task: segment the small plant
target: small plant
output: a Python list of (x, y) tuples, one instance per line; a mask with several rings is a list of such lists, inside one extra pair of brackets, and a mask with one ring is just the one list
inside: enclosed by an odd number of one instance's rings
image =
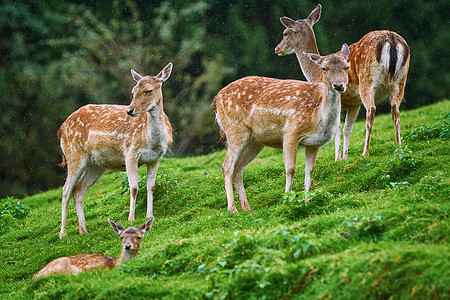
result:
[(410, 185), (409, 182), (390, 182), (390, 184), (394, 190), (403, 190), (407, 189)]
[[(155, 183), (155, 189), (153, 195), (155, 199), (161, 196), (166, 193), (176, 185), (178, 181), (174, 176), (174, 172), (171, 170), (167, 170), (163, 167), (157, 175)], [(141, 198), (146, 199), (146, 193), (140, 193), (147, 190), (147, 178), (145, 173), (141, 173), (138, 182), (138, 186), (139, 190), (138, 195), (136, 200), (137, 204)], [(128, 177), (125, 172), (116, 172), (115, 174), (116, 178), (119, 177), (121, 181), (121, 196), (130, 191), (129, 190), (129, 184)]]
[[(322, 189), (317, 189), (309, 193), (304, 192), (298, 193), (294, 191), (287, 192), (282, 194), (283, 201), (283, 205), (274, 208), (275, 213), (280, 214), (292, 220), (298, 220), (312, 215), (322, 211), (328, 211), (330, 208), (330, 201), (336, 197), (334, 195)], [(309, 202), (308, 204), (305, 202), (306, 198)]]
[(21, 203), (21, 202), (10, 197), (0, 200), (1, 201), (0, 214), (0, 233), (2, 233), (6, 225), (10, 224), (16, 220), (20, 220), (24, 219), (28, 215), (31, 210), (29, 207)]
[(442, 194), (445, 195), (446, 191), (447, 190), (440, 188), (445, 185), (446, 178), (443, 172), (436, 172), (438, 173), (434, 176), (432, 175), (421, 178), (418, 184), (420, 192), (427, 192), (436, 195)]
[(413, 129), (408, 133), (406, 134), (405, 139), (412, 141), (433, 139), (436, 138), (441, 138), (446, 140), (450, 139), (450, 113), (446, 113), (445, 120), (437, 122), (430, 127), (423, 125), (417, 128)]
[(386, 226), (384, 220), (381, 215), (376, 213), (371, 216), (358, 216), (353, 218), (349, 220), (344, 221), (341, 225), (342, 230), (346, 231), (350, 231), (352, 236), (369, 237), (376, 239), (384, 231)]
[(401, 184), (403, 188), (410, 184), (404, 181), (399, 185), (396, 181), (403, 178), (407, 177), (410, 173), (416, 169), (418, 162), (414, 159), (412, 151), (408, 149), (408, 145), (403, 148), (400, 145), (394, 152), (394, 156), (390, 160), (388, 166), (388, 170), (383, 173), (386, 173), (379, 177), (378, 181), (384, 184), (390, 184), (396, 190)]

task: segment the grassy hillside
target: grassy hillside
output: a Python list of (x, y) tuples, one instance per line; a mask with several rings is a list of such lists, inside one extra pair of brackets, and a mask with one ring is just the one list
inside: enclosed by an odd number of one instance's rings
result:
[(88, 192), (85, 198), (85, 213), (89, 234), (81, 236), (77, 233), (77, 223), (72, 200), (69, 207), (68, 237), (59, 241), (61, 189), (52, 190), (20, 200), (3, 199), (1, 208), (0, 299), (45, 298), (84, 299), (88, 298), (127, 299), (131, 297), (164, 298), (207, 298), (220, 299), (264, 298), (387, 299), (446, 299), (450, 292), (449, 234), (450, 230), (449, 210), (450, 105), (449, 100), (427, 107), (401, 113), (404, 152), (395, 154), (394, 129), (390, 115), (380, 115), (375, 118), (370, 157), (361, 157), (364, 139), (364, 122), (357, 122), (352, 134), (348, 161), (334, 162), (333, 142), (320, 149), (312, 187), (311, 204), (305, 206), (303, 202), (304, 161), (302, 148), (298, 152), (297, 170), (292, 193), (283, 195), (285, 179), (282, 151), (267, 148), (245, 169), (244, 180), (252, 212), (228, 213), (221, 169), (225, 150), (199, 157), (164, 159), (158, 172), (153, 229), (144, 239), (140, 253), (135, 259), (111, 270), (100, 270), (73, 276), (58, 275), (27, 283), (38, 270), (55, 258), (85, 252), (99, 252), (118, 257), (120, 253), (120, 239), (109, 226), (107, 218), (115, 220), (124, 226), (139, 225), (145, 221), (145, 192), (139, 193), (135, 222), (128, 222), (129, 194), (122, 189), (123, 178), (113, 173), (106, 174)]

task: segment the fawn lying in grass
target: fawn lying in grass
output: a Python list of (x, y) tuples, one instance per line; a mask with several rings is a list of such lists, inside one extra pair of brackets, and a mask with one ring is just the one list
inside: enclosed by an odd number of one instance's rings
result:
[(116, 258), (98, 253), (84, 253), (66, 257), (62, 257), (54, 260), (49, 263), (34, 276), (31, 281), (35, 280), (38, 278), (48, 276), (54, 274), (72, 274), (76, 275), (81, 272), (104, 268), (112, 269), (110, 268), (117, 266), (122, 262), (130, 259), (137, 255), (141, 245), (142, 237), (151, 230), (154, 217), (152, 217), (139, 228), (131, 226), (125, 229), (120, 225), (109, 219), (108, 220), (114, 231), (121, 237), (122, 243), (122, 251), (120, 257)]

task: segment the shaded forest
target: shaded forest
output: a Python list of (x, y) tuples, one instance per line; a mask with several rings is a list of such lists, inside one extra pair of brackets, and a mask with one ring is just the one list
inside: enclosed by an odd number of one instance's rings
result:
[[(203, 154), (224, 147), (218, 140), (219, 134), (215, 123), (211, 105), (214, 95), (229, 82), (248, 75), (257, 75), (284, 78), (304, 79), (295, 56), (279, 57), (274, 54), (274, 48), (281, 39), (284, 27), (279, 21), (279, 17), (305, 18), (318, 2), (282, 0), (276, 1), (213, 0), (197, 1), (174, 0), (162, 1), (73, 1), (62, 0), (30, 1), (23, 0), (11, 1), (5, 0), (0, 6), (0, 148), (2, 153), (0, 161), (0, 196), (22, 196), (63, 184), (65, 172), (58, 165), (61, 159), (57, 131), (62, 122), (75, 110), (87, 103), (129, 104), (134, 83), (130, 73), (132, 67), (141, 74), (154, 75), (170, 61), (174, 63), (172, 75), (163, 87), (165, 110), (175, 130), (175, 141), (169, 155), (180, 156)], [(383, 29), (395, 30), (405, 38), (411, 48), (411, 60), (404, 102), (400, 110), (412, 109), (450, 97), (450, 61), (447, 56), (450, 45), (450, 1), (411, 0), (407, 1), (383, 0), (372, 2), (320, 0), (323, 6), (322, 17), (315, 27), (319, 49), (322, 55), (338, 51), (343, 43), (353, 44), (369, 31)], [(388, 112), (388, 103), (378, 106), (377, 113)]]

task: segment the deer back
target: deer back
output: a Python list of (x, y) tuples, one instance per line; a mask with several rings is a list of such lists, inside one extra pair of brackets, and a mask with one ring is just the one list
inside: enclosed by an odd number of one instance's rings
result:
[(293, 80), (284, 80), (262, 77), (250, 76), (238, 80), (230, 84), (221, 90), (214, 99), (214, 105), (218, 124), (226, 135), (228, 129), (232, 130), (233, 126), (237, 123), (241, 124), (250, 129), (257, 140), (264, 145), (276, 147), (281, 147), (284, 133), (289, 131), (303, 134), (316, 130), (319, 108), (325, 96), (325, 86), (321, 83), (312, 83)]
[[(124, 157), (127, 151), (138, 151), (147, 147), (151, 144), (152, 138), (148, 136), (149, 114), (143, 114), (133, 117), (127, 115), (127, 107), (120, 105), (96, 105), (90, 104), (82, 107), (70, 115), (60, 128), (59, 133), (60, 142), (62, 150), (66, 159), (76, 159), (77, 154), (84, 156), (89, 155), (93, 155), (93, 161), (106, 168), (116, 170), (121, 170), (125, 168)], [(172, 142), (172, 129), (167, 116), (163, 113), (163, 125), (167, 133), (168, 139), (164, 148), (168, 148)]]
[(113, 257), (96, 253), (84, 253), (66, 257), (62, 257), (54, 260), (49, 263), (37, 273), (32, 279), (32, 281), (38, 278), (48, 276), (54, 274), (71, 274), (75, 275), (81, 272), (98, 269), (105, 268), (111, 269), (113, 267), (117, 266), (118, 260)]
[(352, 101), (355, 97), (359, 97), (359, 86), (360, 82), (373, 82), (372, 85), (375, 89), (375, 101), (377, 102), (389, 96), (388, 89), (398, 85), (401, 80), (408, 72), (410, 52), (409, 47), (406, 42), (399, 34), (386, 30), (381, 31), (373, 31), (368, 33), (359, 41), (349, 46), (350, 49), (349, 62), (351, 66), (349, 73), (349, 92), (341, 95), (343, 106)]

